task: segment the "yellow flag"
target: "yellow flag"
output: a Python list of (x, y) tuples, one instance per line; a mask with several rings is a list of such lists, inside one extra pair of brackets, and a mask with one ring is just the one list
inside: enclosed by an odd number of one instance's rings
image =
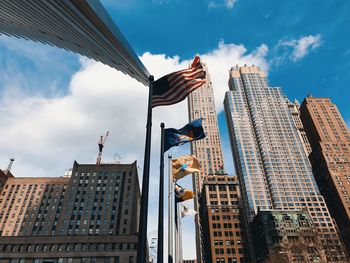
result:
[(190, 155), (181, 157), (172, 160), (172, 165), (173, 179), (176, 181), (182, 178), (188, 174), (196, 172), (201, 172), (200, 167), (199, 161), (193, 155)]

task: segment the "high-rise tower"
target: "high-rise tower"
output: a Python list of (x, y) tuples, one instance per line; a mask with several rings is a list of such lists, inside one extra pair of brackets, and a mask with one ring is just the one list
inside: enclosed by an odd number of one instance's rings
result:
[(300, 111), (305, 130), (311, 144), (312, 151), (309, 157), (312, 165), (315, 177), (321, 192), (324, 196), (331, 213), (335, 218), (344, 241), (350, 250), (350, 132), (335, 104), (333, 104), (329, 98), (318, 98), (308, 97), (303, 102)]
[[(193, 183), (195, 195), (194, 204), (196, 211), (199, 211), (195, 218), (196, 232), (197, 258), (198, 262), (223, 262), (229, 260), (228, 262), (244, 262), (244, 236), (232, 237), (233, 234), (241, 233), (240, 215), (239, 196), (237, 181), (233, 182), (234, 178), (224, 174), (224, 165), (218, 123), (212, 84), (208, 70), (205, 64), (203, 64), (207, 78), (207, 83), (190, 94), (188, 101), (190, 121), (203, 117), (203, 125), (206, 135), (205, 139), (192, 142), (191, 147), (191, 152), (197, 157), (201, 164), (202, 174), (194, 174), (193, 179)], [(223, 226), (222, 230), (219, 226)]]
[[(288, 109), (285, 96), (280, 88), (269, 88), (265, 73), (259, 67), (237, 66), (230, 69), (229, 89), (226, 93), (224, 102), (236, 172), (238, 176), (245, 210), (244, 217), (248, 226), (260, 211), (282, 210), (286, 212), (284, 224), (288, 225), (292, 216), (288, 211), (300, 211), (300, 217), (306, 211), (309, 215), (321, 239), (322, 245), (317, 252), (313, 248), (301, 247), (306, 250), (298, 257), (299, 259), (308, 257), (313, 260), (321, 257), (322, 253), (326, 253), (328, 262), (346, 262), (345, 254), (336, 229), (327, 207), (315, 181), (309, 161), (291, 114)], [(300, 242), (299, 237), (290, 233), (285, 233), (286, 237), (283, 242)], [(282, 251), (285, 246), (281, 245), (281, 249), (278, 253), (290, 253), (293, 258), (299, 250)], [(247, 233), (250, 246), (250, 251), (254, 251), (252, 243), (252, 232), (248, 229)], [(250, 254), (254, 257), (254, 253)]]
[[(206, 65), (204, 63), (203, 65), (207, 78), (207, 84), (204, 85), (190, 94), (188, 98), (189, 116), (190, 121), (201, 118), (203, 118), (203, 127), (206, 134), (206, 139), (195, 141), (191, 144), (191, 152), (199, 159), (204, 175), (214, 174), (218, 171), (223, 169), (224, 164), (223, 159), (218, 123), (212, 84), (210, 76)], [(200, 191), (203, 178), (197, 178), (196, 186)]]

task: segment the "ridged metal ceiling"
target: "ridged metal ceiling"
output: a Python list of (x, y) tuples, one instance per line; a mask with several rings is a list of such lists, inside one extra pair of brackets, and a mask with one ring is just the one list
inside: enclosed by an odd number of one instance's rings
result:
[(146, 85), (149, 83), (149, 73), (102, 5), (98, 0), (0, 0), (0, 33), (10, 36), (38, 41), (47, 44), (75, 52), (101, 62), (125, 73)]

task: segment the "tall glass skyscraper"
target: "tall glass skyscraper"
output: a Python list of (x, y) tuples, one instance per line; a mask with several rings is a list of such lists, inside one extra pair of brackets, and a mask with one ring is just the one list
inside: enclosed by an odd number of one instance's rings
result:
[[(226, 92), (224, 103), (235, 167), (240, 183), (241, 192), (245, 210), (244, 214), (246, 225), (249, 226), (258, 213), (265, 210), (305, 211), (309, 214), (315, 228), (321, 240), (328, 262), (346, 262), (345, 254), (334, 223), (329, 213), (328, 209), (315, 181), (310, 164), (300, 137), (287, 104), (287, 99), (280, 88), (269, 88), (265, 73), (255, 66), (249, 67), (245, 65), (244, 67), (232, 67), (230, 71), (229, 84), (230, 91)], [(248, 240), (252, 240), (252, 234), (248, 227)]]

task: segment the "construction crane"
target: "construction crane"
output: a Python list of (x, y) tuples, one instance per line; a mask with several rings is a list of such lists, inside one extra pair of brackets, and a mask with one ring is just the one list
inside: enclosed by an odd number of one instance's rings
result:
[(101, 160), (103, 148), (107, 138), (109, 136), (109, 132), (108, 130), (106, 134), (103, 138), (103, 136), (100, 137), (99, 143), (98, 141), (98, 146), (99, 150), (97, 159), (96, 164), (99, 165), (101, 164)]

